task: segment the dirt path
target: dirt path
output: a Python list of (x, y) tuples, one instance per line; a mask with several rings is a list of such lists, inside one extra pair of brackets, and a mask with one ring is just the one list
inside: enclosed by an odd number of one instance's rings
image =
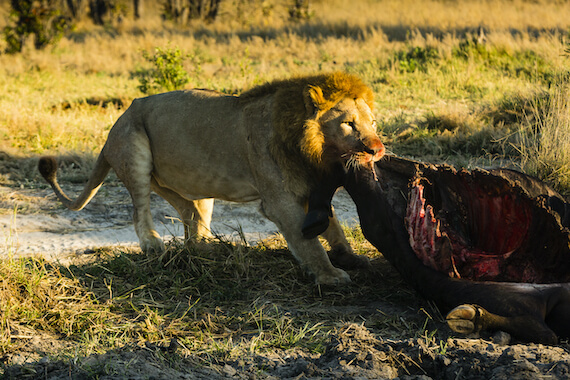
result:
[[(60, 205), (50, 189), (15, 191), (6, 187), (0, 190), (6, 193), (12, 192), (12, 196), (7, 195), (12, 201), (0, 216), (0, 226), (2, 233), (0, 237), (0, 255), (12, 254), (16, 256), (35, 254), (40, 254), (49, 259), (66, 262), (70, 255), (95, 247), (108, 246), (131, 246), (139, 243), (132, 224), (132, 205), (127, 191), (122, 187), (107, 186), (82, 210), (78, 212), (69, 211)], [(276, 226), (259, 213), (259, 202), (237, 203), (216, 200), (212, 224), (212, 232), (230, 240), (240, 240), (244, 238), (247, 243), (252, 244), (278, 232)], [(176, 211), (163, 199), (153, 194), (152, 201), (153, 217), (159, 233), (166, 239), (183, 236), (182, 224), (178, 220)], [(353, 226), (359, 222), (355, 207), (347, 193), (342, 191), (335, 196), (334, 205), (342, 223)], [(80, 186), (69, 190), (70, 194), (79, 192)]]

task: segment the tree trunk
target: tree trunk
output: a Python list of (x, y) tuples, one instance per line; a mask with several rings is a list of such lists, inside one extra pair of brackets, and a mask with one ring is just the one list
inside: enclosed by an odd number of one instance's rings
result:
[(141, 18), (144, 8), (143, 1), (141, 0), (133, 0), (133, 7), (135, 21)]
[(110, 0), (90, 0), (89, 4), (90, 8), (90, 15), (94, 23), (100, 25), (104, 25), (104, 17), (110, 12), (111, 8)]
[(210, 4), (208, 12), (206, 16), (206, 20), (210, 21), (214, 21), (218, 15), (219, 7), (221, 0), (210, 0)]

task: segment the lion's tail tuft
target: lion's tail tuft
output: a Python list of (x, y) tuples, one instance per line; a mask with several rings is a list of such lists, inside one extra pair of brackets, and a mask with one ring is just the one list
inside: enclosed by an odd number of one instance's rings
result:
[(57, 197), (67, 208), (76, 211), (81, 210), (93, 197), (97, 192), (102, 184), (111, 167), (103, 154), (100, 154), (89, 180), (82, 192), (77, 199), (71, 200), (63, 191), (60, 187), (57, 180), (58, 163), (56, 158), (51, 156), (45, 156), (40, 158), (38, 165), (38, 169), (43, 178), (49, 183)]
[(52, 156), (45, 156), (40, 158), (38, 165), (39, 171), (43, 178), (49, 183), (57, 182), (57, 172), (58, 166), (56, 158)]

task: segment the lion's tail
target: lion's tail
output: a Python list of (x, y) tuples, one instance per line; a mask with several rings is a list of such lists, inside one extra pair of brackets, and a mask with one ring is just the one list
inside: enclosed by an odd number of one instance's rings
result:
[(102, 153), (101, 153), (98, 158), (95, 166), (84, 189), (77, 199), (71, 200), (63, 191), (60, 187), (57, 180), (57, 174), (58, 164), (56, 158), (51, 156), (45, 156), (40, 158), (38, 166), (40, 173), (51, 186), (59, 200), (69, 209), (74, 211), (78, 211), (85, 207), (89, 201), (93, 198), (101, 186), (111, 167), (110, 165)]

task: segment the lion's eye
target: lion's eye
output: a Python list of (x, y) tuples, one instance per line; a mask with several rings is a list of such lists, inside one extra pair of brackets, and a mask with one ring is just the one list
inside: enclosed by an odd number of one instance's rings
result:
[(355, 129), (355, 123), (352, 121), (347, 121), (343, 123), (347, 125), (353, 129)]

